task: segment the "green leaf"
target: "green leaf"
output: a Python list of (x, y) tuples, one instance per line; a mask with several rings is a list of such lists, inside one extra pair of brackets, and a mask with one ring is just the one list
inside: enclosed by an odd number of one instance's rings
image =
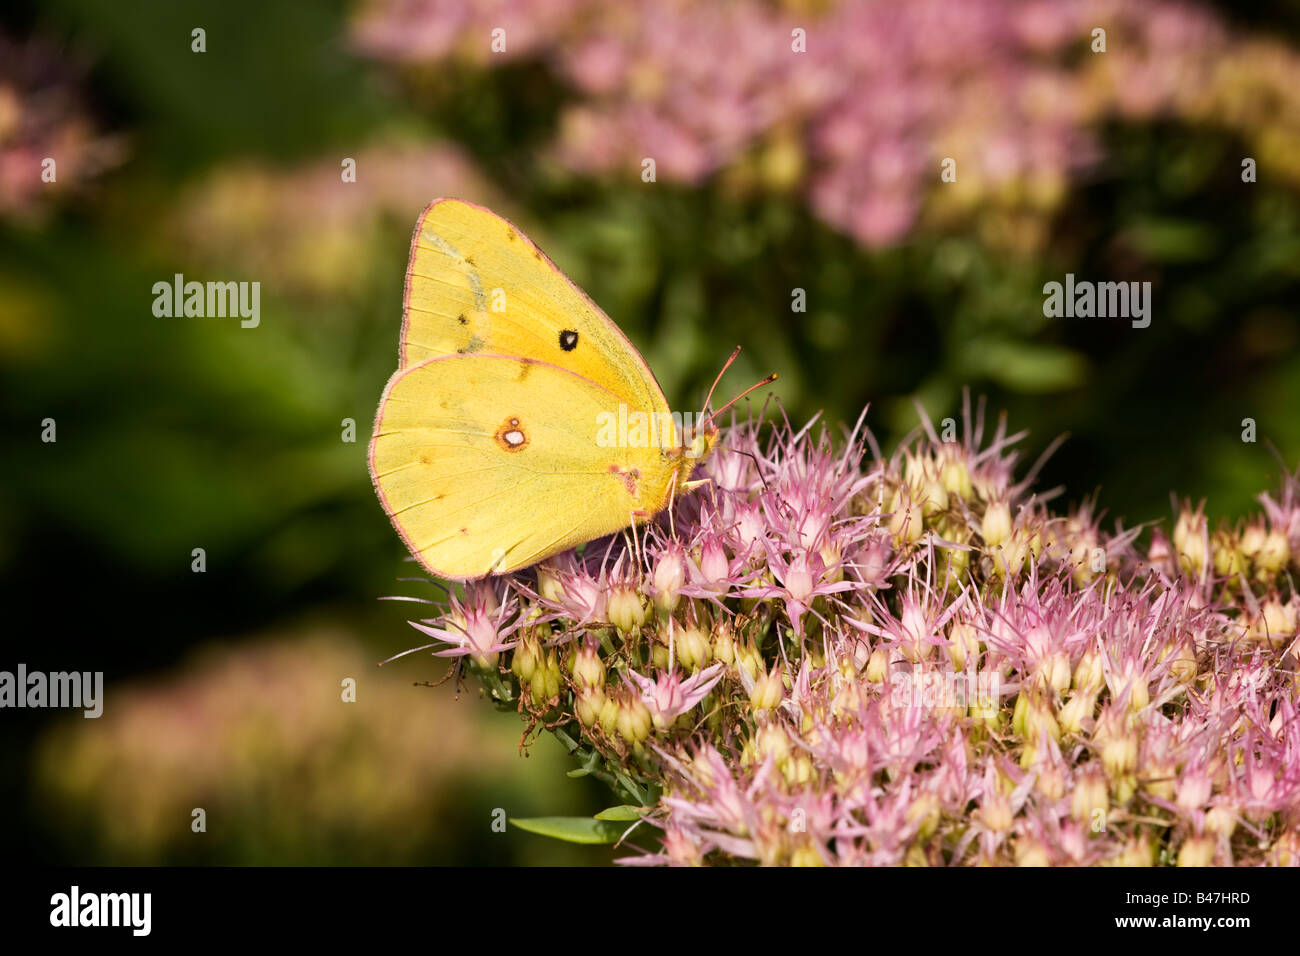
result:
[(1078, 386), (1086, 380), (1089, 372), (1087, 360), (1080, 354), (1060, 346), (1009, 341), (986, 340), (980, 343), (975, 364), (981, 373), (1009, 388), (1027, 394), (1039, 394)]
[(616, 842), (627, 828), (623, 824), (586, 817), (541, 817), (539, 818), (511, 819), (511, 823), (525, 831), (573, 843), (586, 844), (608, 844)]
[(1217, 244), (1213, 230), (1203, 223), (1185, 220), (1148, 218), (1133, 224), (1124, 233), (1125, 238), (1140, 252), (1149, 257), (1166, 262), (1183, 262), (1204, 260), (1215, 256)]
[(580, 778), (591, 774), (593, 770), (583, 767), (573, 770), (567, 771), (566, 776), (570, 778)]
[(629, 822), (641, 819), (641, 813), (644, 808), (631, 805), (620, 805), (603, 810), (595, 815), (595, 819), (605, 821), (618, 821)]

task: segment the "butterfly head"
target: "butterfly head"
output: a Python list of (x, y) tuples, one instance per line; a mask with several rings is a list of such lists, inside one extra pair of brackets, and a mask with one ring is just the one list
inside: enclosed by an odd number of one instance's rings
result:
[(710, 421), (704, 421), (683, 430), (681, 445), (676, 451), (677, 455), (682, 458), (684, 463), (698, 464), (710, 455), (716, 446), (720, 433), (718, 428)]

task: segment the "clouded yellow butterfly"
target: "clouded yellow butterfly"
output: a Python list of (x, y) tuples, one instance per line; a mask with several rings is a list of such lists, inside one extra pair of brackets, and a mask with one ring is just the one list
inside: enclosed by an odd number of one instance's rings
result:
[(432, 202), (415, 227), (407, 273), (398, 367), (383, 393), (369, 450), (369, 468), (378, 496), (407, 547), (427, 570), (443, 578), (465, 579), (512, 571), (659, 513), (688, 487), (691, 470), (713, 450), (718, 433), (711, 421), (673, 415), (647, 363), (614, 323), (512, 224), (481, 207), (451, 198)]

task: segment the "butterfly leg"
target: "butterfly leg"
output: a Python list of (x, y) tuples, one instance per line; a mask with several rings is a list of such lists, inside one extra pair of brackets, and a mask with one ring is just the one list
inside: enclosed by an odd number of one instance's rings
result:
[(643, 509), (634, 509), (629, 512), (629, 521), (633, 537), (633, 552), (641, 568), (645, 568), (646, 560), (644, 549), (644, 542), (638, 542), (637, 531), (637, 525), (653, 517), (653, 513)]

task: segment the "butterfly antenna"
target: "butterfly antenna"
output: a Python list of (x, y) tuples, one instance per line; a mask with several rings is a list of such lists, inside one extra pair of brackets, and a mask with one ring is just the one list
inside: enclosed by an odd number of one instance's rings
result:
[(638, 539), (636, 524), (636, 516), (634, 512), (629, 514), (630, 522), (630, 528), (632, 539), (632, 545), (633, 557), (637, 564), (638, 570), (644, 566), (644, 563)]
[(670, 526), (670, 535), (676, 541), (675, 523), (674, 518), (677, 477), (677, 473), (675, 470), (670, 479), (668, 498), (669, 505), (667, 510)]
[(738, 345), (734, 350), (726, 361), (716, 377), (714, 382), (709, 390), (699, 417), (703, 417), (709, 406), (713, 394), (721, 379), (730, 366), (734, 363), (741, 351), (741, 346)]
[(753, 385), (732, 399), (723, 406), (710, 414), (704, 419), (701, 427), (708, 424), (713, 418), (730, 407), (750, 393), (771, 383), (778, 379), (778, 373), (774, 372)]
[(758, 458), (754, 453), (738, 449), (723, 445), (719, 445), (720, 449), (734, 454), (746, 456), (754, 462), (756, 468), (756, 472), (763, 486), (765, 492), (769, 490), (762, 472), (762, 468)]

